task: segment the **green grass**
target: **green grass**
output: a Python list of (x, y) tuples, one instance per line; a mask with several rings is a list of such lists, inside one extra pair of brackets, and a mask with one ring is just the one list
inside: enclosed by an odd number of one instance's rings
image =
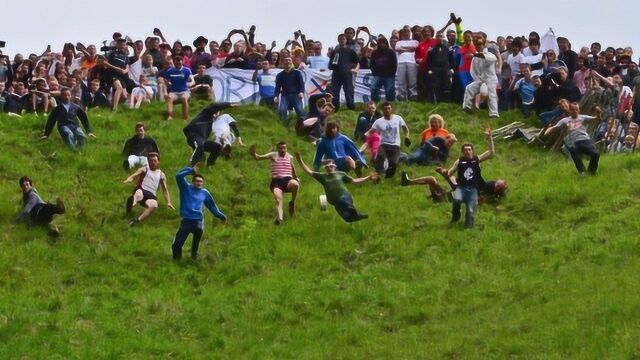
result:
[[(174, 175), (186, 163), (191, 152), (184, 140), (181, 121), (164, 122), (160, 104), (138, 111), (94, 112), (89, 115), (97, 137), (81, 152), (68, 151), (55, 131), (47, 142), (37, 142), (45, 120), (31, 116), (20, 119), (0, 115), (0, 261), (0, 358), (488, 358), (640, 358), (640, 247), (637, 240), (640, 202), (637, 184), (639, 155), (603, 155), (598, 176), (579, 178), (571, 162), (556, 154), (518, 142), (497, 141), (495, 158), (482, 164), (485, 179), (506, 178), (509, 182), (508, 196), (498, 205), (480, 205), (473, 231), (449, 226), (450, 204), (432, 204), (424, 187), (400, 188), (398, 179), (349, 187), (360, 210), (369, 213), (371, 219), (353, 224), (344, 223), (333, 210), (320, 211), (317, 200), (322, 188), (304, 174), (296, 217), (275, 228), (267, 162), (254, 162), (243, 149), (235, 148), (231, 161), (219, 160), (214, 168), (203, 168), (207, 186), (230, 221), (226, 227), (207, 213), (199, 262), (171, 260), (170, 245), (180, 217), (164, 205), (140, 227), (128, 228), (123, 205), (132, 187), (121, 183), (127, 175), (121, 168), (121, 148), (136, 121), (144, 120), (161, 149), (161, 167), (170, 178), (170, 190), (176, 206), (179, 200)], [(521, 119), (517, 113), (502, 114), (500, 120), (489, 120), (484, 112), (469, 116), (450, 105), (398, 104), (397, 109), (410, 125), (414, 142), (426, 123), (425, 113), (442, 113), (449, 129), (462, 141), (474, 141), (478, 152), (487, 149), (481, 130), (488, 125), (496, 127)], [(245, 144), (258, 144), (258, 152), (270, 151), (277, 140), (284, 139), (310, 163), (314, 149), (279, 124), (275, 115), (253, 106), (230, 110), (239, 123)], [(63, 235), (53, 242), (42, 228), (30, 229), (14, 220), (22, 205), (17, 179), (27, 173), (45, 199), (65, 198), (69, 213), (55, 219)], [(356, 112), (342, 111), (336, 115), (346, 134), (351, 135)], [(432, 167), (404, 167), (412, 176), (435, 174)], [(205, 104), (197, 103), (192, 110), (192, 116)], [(456, 145), (451, 160), (459, 153)]]

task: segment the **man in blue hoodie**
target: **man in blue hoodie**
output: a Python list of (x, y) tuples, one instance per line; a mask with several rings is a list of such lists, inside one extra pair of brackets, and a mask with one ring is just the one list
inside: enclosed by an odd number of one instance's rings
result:
[[(219, 209), (209, 191), (203, 187), (204, 181), (203, 176), (197, 173), (197, 163), (192, 167), (186, 167), (180, 170), (176, 175), (176, 179), (180, 193), (180, 215), (182, 219), (180, 227), (174, 238), (172, 248), (173, 258), (177, 260), (182, 257), (182, 248), (189, 234), (193, 234), (191, 250), (191, 258), (196, 261), (199, 243), (203, 233), (203, 222), (204, 216), (202, 207), (203, 203), (211, 213), (225, 224), (227, 223), (227, 218)], [(188, 175), (192, 175), (192, 184), (189, 184), (185, 178)]]
[(357, 176), (360, 176), (362, 167), (366, 165), (366, 161), (359, 151), (357, 147), (351, 139), (340, 133), (338, 124), (334, 122), (328, 122), (325, 127), (325, 134), (318, 143), (314, 160), (314, 169), (317, 171), (320, 167), (322, 160), (333, 160), (337, 166), (338, 170), (346, 172), (354, 169)]

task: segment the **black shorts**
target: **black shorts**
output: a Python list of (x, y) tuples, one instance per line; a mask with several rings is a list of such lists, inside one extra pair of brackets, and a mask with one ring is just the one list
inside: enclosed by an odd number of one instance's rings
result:
[(272, 191), (276, 188), (277, 188), (284, 192), (288, 192), (287, 187), (289, 183), (292, 179), (292, 177), (286, 176), (288, 177), (272, 178), (270, 185), (270, 190)]
[(143, 189), (138, 189), (141, 190), (143, 195), (143, 199), (139, 202), (140, 206), (147, 208), (146, 201), (149, 200), (157, 200), (157, 198), (155, 195), (148, 191)]

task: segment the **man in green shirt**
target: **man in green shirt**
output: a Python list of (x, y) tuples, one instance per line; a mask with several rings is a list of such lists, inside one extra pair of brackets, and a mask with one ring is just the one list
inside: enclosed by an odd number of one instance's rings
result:
[(334, 206), (339, 215), (347, 222), (354, 222), (368, 218), (368, 214), (359, 213), (354, 206), (352, 198), (345, 185), (348, 183), (360, 184), (369, 180), (376, 181), (380, 176), (375, 172), (363, 178), (352, 178), (342, 171), (336, 171), (336, 164), (331, 160), (325, 163), (325, 173), (315, 172), (310, 169), (304, 162), (299, 152), (295, 152), (295, 156), (305, 173), (311, 176), (319, 182), (324, 188), (327, 198), (328, 203)]

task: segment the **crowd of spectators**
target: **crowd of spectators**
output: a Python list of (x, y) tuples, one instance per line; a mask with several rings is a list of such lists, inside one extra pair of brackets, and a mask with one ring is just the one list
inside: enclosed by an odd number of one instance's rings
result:
[[(584, 113), (591, 116), (598, 107), (603, 112), (594, 137), (596, 141), (604, 141), (609, 151), (625, 151), (625, 138), (630, 135), (629, 122), (640, 123), (640, 80), (637, 63), (633, 61), (633, 50), (629, 47), (603, 47), (598, 41), (574, 51), (571, 42), (550, 32), (542, 36), (533, 31), (527, 36), (500, 36), (491, 41), (484, 32), (465, 30), (461, 18), (452, 13), (444, 26), (437, 30), (431, 25), (402, 26), (388, 34), (375, 34), (365, 26), (347, 28), (338, 35), (336, 43), (327, 45), (309, 38), (299, 29), (280, 49), (274, 40), (270, 45), (256, 41), (256, 28), (231, 30), (220, 42), (199, 35), (190, 45), (177, 41), (171, 43), (158, 28), (145, 40), (134, 40), (117, 32), (101, 46), (65, 43), (58, 53), (49, 47), (41, 54), (0, 55), (0, 108), (5, 112), (15, 114), (29, 113), (50, 114), (61, 101), (63, 89), (69, 89), (72, 102), (85, 111), (94, 107), (106, 107), (115, 110), (123, 103), (135, 109), (151, 101), (166, 101), (168, 121), (173, 118), (174, 103), (181, 105), (182, 120), (188, 120), (190, 97), (215, 101), (213, 80), (206, 70), (213, 67), (252, 70), (260, 91), (261, 104), (276, 108), (284, 125), (288, 125), (289, 111), (295, 110), (298, 125), (311, 118), (314, 132), (318, 139), (324, 131), (324, 120), (311, 110), (304, 112), (304, 84), (298, 70), (307, 67), (321, 71), (332, 71), (331, 82), (325, 92), (332, 94), (330, 112), (338, 111), (342, 101), (350, 109), (354, 109), (354, 77), (361, 68), (371, 70), (370, 97), (371, 101), (417, 101), (459, 103), (467, 113), (488, 107), (490, 117), (498, 117), (500, 112), (519, 108), (525, 118), (535, 113), (543, 126), (551, 126), (567, 114), (568, 103), (577, 102)], [(362, 136), (375, 119), (362, 113), (357, 124), (356, 137), (365, 140)]]

